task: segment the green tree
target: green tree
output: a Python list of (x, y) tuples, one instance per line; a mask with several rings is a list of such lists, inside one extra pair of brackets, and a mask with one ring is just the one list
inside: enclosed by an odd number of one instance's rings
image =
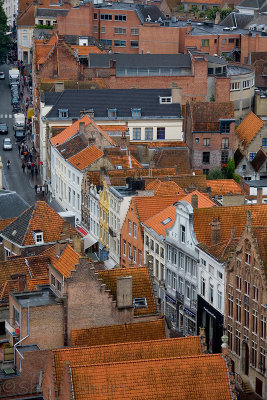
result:
[(206, 177), (207, 180), (211, 180), (224, 179), (224, 177), (222, 171), (218, 168), (211, 170), (207, 176)]
[(7, 25), (7, 18), (5, 13), (3, 9), (3, 2), (4, 1), (0, 0), (0, 62), (3, 63), (10, 49), (11, 49), (12, 43), (10, 36), (6, 34), (9, 30), (9, 28)]
[(235, 164), (233, 159), (229, 159), (227, 164), (226, 171), (226, 178), (229, 179), (233, 179), (238, 183), (240, 179), (240, 177), (236, 174), (235, 173)]

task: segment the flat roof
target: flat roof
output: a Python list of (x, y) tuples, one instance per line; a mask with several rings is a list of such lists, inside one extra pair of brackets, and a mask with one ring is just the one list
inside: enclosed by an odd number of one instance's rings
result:
[(28, 303), (30, 307), (34, 307), (52, 305), (58, 304), (56, 300), (59, 298), (54, 294), (50, 288), (51, 287), (46, 287), (39, 290), (33, 291), (24, 292), (16, 293), (12, 293), (12, 295), (20, 305), (20, 306), (24, 308), (28, 307)]

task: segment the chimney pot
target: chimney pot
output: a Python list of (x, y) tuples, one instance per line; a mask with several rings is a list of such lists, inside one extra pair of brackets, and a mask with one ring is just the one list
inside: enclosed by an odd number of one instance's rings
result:
[(214, 218), (212, 222), (210, 223), (211, 229), (211, 245), (213, 245), (219, 243), (221, 239), (221, 222), (219, 218), (217, 219)]
[(117, 307), (120, 308), (128, 308), (133, 307), (132, 290), (132, 278), (133, 277), (130, 276), (126, 277), (118, 277), (117, 280)]

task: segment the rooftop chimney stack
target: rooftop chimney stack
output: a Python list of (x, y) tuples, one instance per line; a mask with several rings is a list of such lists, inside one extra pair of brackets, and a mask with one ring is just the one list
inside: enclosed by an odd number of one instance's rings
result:
[(182, 88), (178, 87), (176, 83), (172, 82), (171, 85), (171, 91), (172, 99), (172, 103), (182, 104)]
[(257, 190), (257, 204), (260, 205), (262, 204), (263, 198), (263, 189), (260, 187), (258, 187)]
[(126, 277), (118, 277), (117, 280), (117, 307), (120, 308), (128, 308), (133, 307), (132, 290), (132, 278), (133, 277), (130, 276)]
[(211, 228), (211, 245), (213, 245), (219, 243), (220, 243), (221, 237), (221, 222), (219, 218), (217, 219), (213, 218), (213, 220), (210, 224)]
[(85, 134), (85, 122), (81, 122), (80, 120), (79, 125), (79, 133), (81, 134)]
[(195, 194), (192, 195), (192, 199), (191, 201), (193, 209), (197, 209), (198, 207), (198, 196)]

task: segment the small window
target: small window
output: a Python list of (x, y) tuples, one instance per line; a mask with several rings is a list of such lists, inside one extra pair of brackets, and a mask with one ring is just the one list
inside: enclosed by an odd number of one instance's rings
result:
[(102, 39), (100, 40), (103, 45), (106, 46), (112, 46), (112, 40), (110, 39)]
[(61, 292), (61, 282), (57, 280), (57, 290)]
[(222, 44), (226, 44), (226, 38), (223, 38), (222, 40)]
[(139, 309), (140, 308), (145, 308), (149, 307), (147, 305), (147, 301), (145, 297), (141, 298), (135, 298), (133, 299), (134, 307), (135, 308)]
[(153, 140), (153, 128), (145, 128), (145, 140)]
[(229, 43), (235, 43), (235, 39), (233, 38), (229, 38)]
[(98, 31), (98, 27), (97, 26), (93, 26), (93, 33), (97, 33)]
[(160, 97), (160, 104), (168, 104), (172, 103), (172, 97), (170, 96), (166, 97)]
[(133, 140), (141, 140), (141, 128), (133, 128)]
[(131, 109), (133, 119), (134, 118), (140, 118), (141, 116), (141, 108), (133, 108), (134, 109)]
[(230, 121), (220, 121), (220, 132), (223, 133), (230, 133)]
[(199, 142), (199, 138), (195, 138), (195, 143), (198, 144)]
[(39, 231), (33, 231), (33, 233), (35, 244), (39, 244), (43, 243), (43, 232)]
[(52, 273), (51, 276), (51, 285), (55, 287), (55, 277)]
[(157, 130), (157, 138), (158, 140), (165, 139), (165, 127), (158, 127)]
[(203, 152), (202, 160), (203, 164), (209, 164), (210, 162), (210, 152)]
[(64, 119), (68, 118), (68, 109), (60, 109), (58, 110), (59, 116), (59, 118)]
[(126, 47), (126, 41), (124, 40), (114, 40), (114, 46), (117, 47)]
[(126, 28), (119, 27), (115, 27), (114, 30), (114, 34), (126, 35)]
[(240, 82), (232, 82), (231, 85), (231, 91), (240, 90)]
[(101, 14), (100, 17), (101, 20), (111, 21), (112, 19), (112, 14)]
[(182, 243), (185, 243), (186, 238), (185, 237), (185, 227), (184, 225), (180, 225), (180, 238)]
[(115, 15), (114, 18), (115, 21), (121, 21), (126, 22), (126, 15), (124, 15), (118, 14), (120, 15)]
[(139, 35), (139, 29), (137, 28), (131, 28), (131, 35)]
[(249, 83), (250, 85), (250, 81), (248, 80), (244, 81), (243, 82), (243, 89), (247, 89), (250, 87)]
[(242, 165), (242, 170), (245, 171), (246, 171), (246, 165)]
[(201, 42), (201, 46), (204, 47), (208, 47), (209, 45), (209, 39), (202, 39)]
[(250, 152), (249, 155), (249, 161), (252, 161), (254, 158), (256, 154), (257, 153)]
[(139, 42), (137, 41), (130, 41), (130, 44), (131, 48), (138, 48), (139, 46)]
[(102, 26), (101, 29), (101, 33), (104, 34), (106, 33), (106, 30), (104, 26)]
[(204, 138), (203, 141), (203, 146), (210, 146), (210, 138)]
[(267, 146), (267, 138), (262, 138), (262, 146)]
[(96, 20), (98, 19), (97, 13), (94, 13), (93, 15), (93, 19)]
[(222, 138), (222, 149), (229, 149), (229, 138)]
[(115, 119), (117, 118), (117, 109), (108, 109), (108, 118)]

